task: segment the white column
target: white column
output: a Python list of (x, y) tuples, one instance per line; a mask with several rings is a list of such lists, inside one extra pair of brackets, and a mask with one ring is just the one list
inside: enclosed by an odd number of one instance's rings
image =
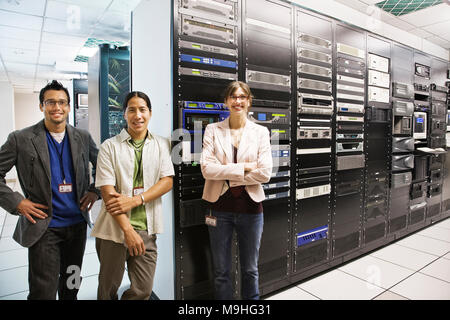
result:
[[(173, 108), (172, 95), (172, 66), (171, 1), (148, 0), (140, 2), (133, 12), (132, 21), (131, 65), (132, 71), (132, 90), (145, 92), (149, 97), (152, 105), (152, 117), (149, 124), (149, 130), (158, 135), (170, 139), (172, 131)], [(163, 196), (164, 233), (158, 236), (158, 258), (153, 290), (160, 299), (174, 299), (174, 283), (175, 276), (174, 261), (175, 257), (174, 248), (173, 191)]]

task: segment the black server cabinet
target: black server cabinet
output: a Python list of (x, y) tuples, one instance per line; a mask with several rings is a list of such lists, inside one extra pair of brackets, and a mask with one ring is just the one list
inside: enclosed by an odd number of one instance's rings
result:
[(368, 77), (367, 84), (367, 102), (365, 130), (366, 157), (365, 182), (365, 202), (363, 225), (364, 235), (363, 237), (365, 245), (374, 241), (385, 238), (387, 229), (387, 223), (389, 204), (389, 176), (391, 153), (392, 138), (391, 119), (392, 110), (390, 89), (391, 85), (391, 42), (368, 34), (367, 39), (367, 73)]
[(414, 88), (412, 84), (413, 80), (414, 51), (407, 47), (393, 43), (392, 48), (392, 115), (392, 149), (391, 166), (390, 185), (391, 191), (388, 230), (391, 235), (406, 229), (408, 217), (410, 209), (410, 197), (409, 193), (412, 180), (412, 172), (411, 170), (414, 166), (414, 140), (412, 136), (412, 121), (414, 110)]
[(296, 25), (295, 34), (296, 46), (295, 53), (297, 74), (295, 95), (297, 99), (297, 108), (296, 127), (293, 120), (294, 134), (296, 145), (294, 157), (295, 161), (295, 188), (293, 226), (293, 273), (299, 275), (312, 268), (326, 262), (330, 259), (330, 246), (329, 229), (331, 229), (331, 197), (332, 139), (333, 93), (332, 89), (333, 71), (333, 22), (312, 13), (298, 10), (296, 14)]
[(336, 62), (334, 66), (336, 71), (335, 94), (335, 137), (333, 143), (335, 158), (334, 175), (334, 201), (332, 221), (332, 256), (337, 257), (351, 252), (361, 247), (362, 243), (362, 221), (364, 209), (364, 173), (366, 164), (364, 150), (364, 129), (366, 90), (366, 34), (360, 30), (356, 30), (344, 25), (336, 24), (335, 31), (335, 50)]
[[(216, 0), (202, 3), (189, 0), (174, 0), (173, 56), (174, 60), (174, 127), (182, 130), (179, 134), (180, 139), (175, 144), (181, 145), (176, 156), (175, 164), (174, 195), (175, 206), (174, 214), (176, 275), (175, 292), (176, 299), (208, 299), (214, 297), (214, 281), (212, 260), (210, 250), (208, 229), (204, 222), (207, 211), (207, 204), (201, 199), (204, 182), (200, 168), (199, 160), (202, 142), (202, 135), (207, 124), (223, 120), (229, 115), (224, 103), (222, 92), (230, 81), (237, 80), (240, 69), (240, 28), (241, 2), (237, 0), (231, 1)], [(237, 261), (236, 242), (234, 239), (232, 250), (233, 261), (232, 265), (234, 284), (237, 280), (236, 274)], [(235, 287), (235, 297), (239, 295), (238, 286)]]
[(250, 87), (254, 96), (252, 107), (249, 113), (249, 119), (268, 128), (270, 132), (274, 167), (271, 180), (263, 186), (266, 196), (263, 206), (264, 212), (264, 229), (261, 241), (259, 261), (259, 273), (260, 293), (265, 294), (288, 284), (290, 260), (291, 186), (291, 111), (293, 34), (293, 7), (285, 2), (278, 1), (244, 0), (242, 14), (242, 77)]

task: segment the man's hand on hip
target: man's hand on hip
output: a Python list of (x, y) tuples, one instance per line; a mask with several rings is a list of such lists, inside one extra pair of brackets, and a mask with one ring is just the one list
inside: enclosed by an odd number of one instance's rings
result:
[(39, 209), (48, 209), (48, 207), (44, 205), (37, 203), (35, 203), (27, 199), (25, 199), (21, 201), (17, 207), (17, 212), (18, 210), (19, 214), (25, 216), (31, 223), (35, 224), (37, 222), (31, 217), (35, 217), (40, 219), (44, 219), (48, 217), (48, 215), (44, 212)]

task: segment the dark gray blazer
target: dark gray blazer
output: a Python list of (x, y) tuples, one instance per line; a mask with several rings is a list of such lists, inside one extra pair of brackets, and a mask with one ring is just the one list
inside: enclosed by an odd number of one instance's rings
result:
[[(18, 221), (13, 237), (18, 243), (25, 247), (31, 247), (45, 232), (52, 217), (52, 202), (50, 162), (44, 120), (37, 124), (9, 134), (6, 142), (0, 149), (0, 206), (10, 213), (15, 215), (19, 214), (16, 209), (18, 205), (24, 198), (20, 193), (12, 191), (6, 184), (5, 176), (10, 170), (15, 165), (21, 187), (26, 198), (33, 202), (46, 205), (49, 209), (45, 210), (49, 217), (45, 219), (35, 219), (36, 224), (32, 224), (22, 214)], [(67, 123), (66, 130), (70, 144), (76, 184), (77, 198), (78, 204), (83, 195), (89, 191), (96, 192), (100, 197), (100, 192), (95, 188), (94, 183), (89, 184), (89, 161), (93, 166), (93, 176), (95, 181), (95, 172), (98, 150), (89, 133), (84, 130), (76, 129)], [(83, 211), (83, 216), (87, 223), (91, 225), (88, 211)]]

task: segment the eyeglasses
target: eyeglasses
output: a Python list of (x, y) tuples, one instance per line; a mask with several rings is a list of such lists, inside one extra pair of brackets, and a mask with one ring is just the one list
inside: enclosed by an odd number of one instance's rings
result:
[(231, 100), (235, 101), (239, 99), (240, 100), (247, 100), (248, 98), (248, 96), (244, 95), (237, 96), (231, 95), (230, 98)]
[(48, 107), (55, 107), (57, 103), (60, 107), (64, 107), (68, 105), (68, 101), (66, 100), (57, 100), (59, 101), (53, 100), (46, 100), (45, 102), (44, 100), (44, 105)]

